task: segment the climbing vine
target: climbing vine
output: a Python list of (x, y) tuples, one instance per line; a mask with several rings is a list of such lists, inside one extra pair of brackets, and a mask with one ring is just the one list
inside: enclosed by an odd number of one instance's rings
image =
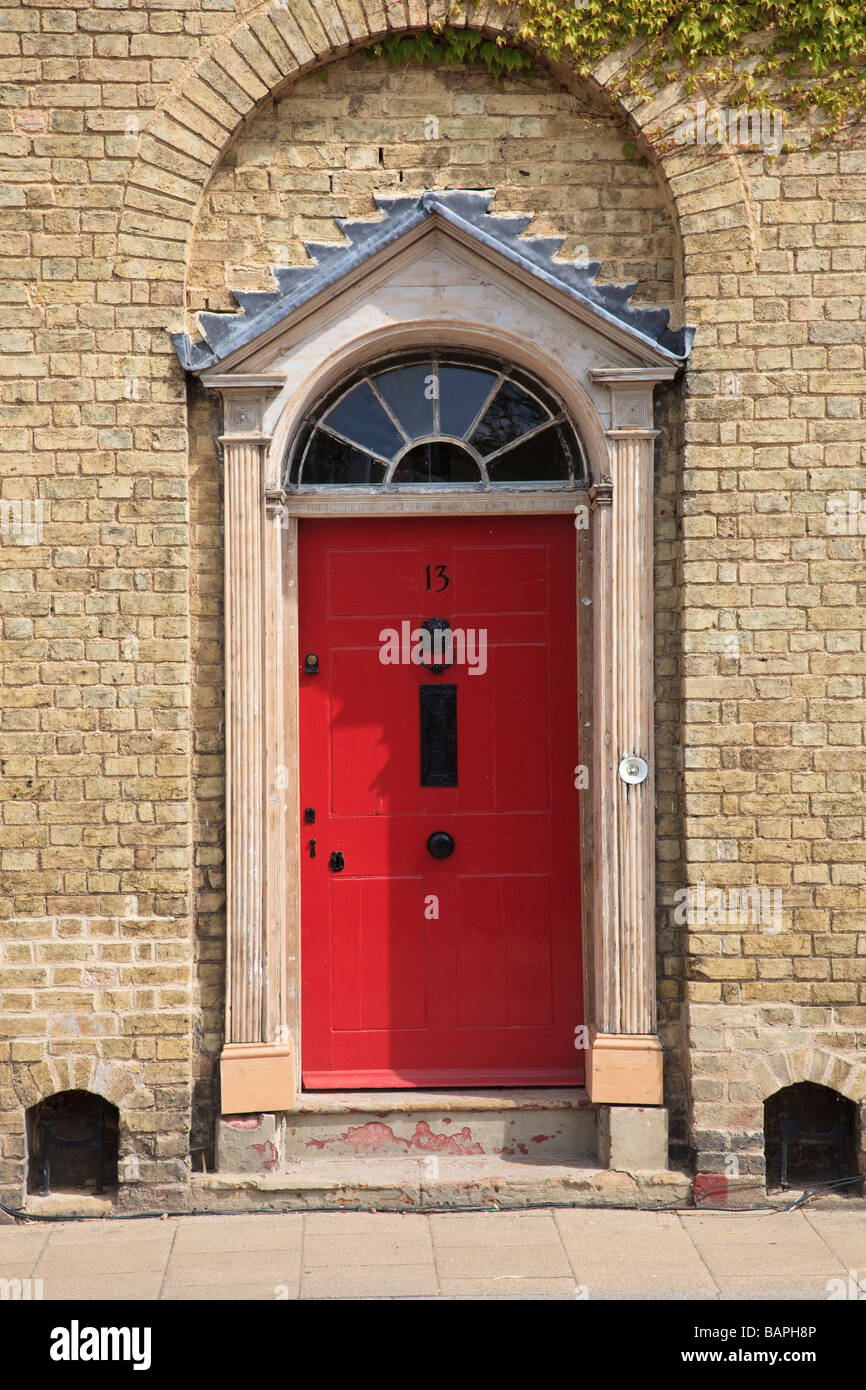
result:
[(391, 35), (376, 45), (371, 51), (372, 56), (383, 56), (391, 63), (398, 66), (414, 61), (458, 68), (466, 64), (483, 65), (498, 81), (507, 75), (532, 68), (532, 58), (525, 48), (509, 43), (503, 38), (492, 40), (475, 30), (446, 27), (443, 22), (417, 34)]
[[(417, 61), (457, 67), (465, 63), (483, 64), (497, 80), (533, 66), (528, 52), (516, 44), (525, 43), (550, 59), (563, 61), (586, 77), (600, 59), (617, 50), (625, 55), (622, 69), (605, 84), (616, 95), (632, 93), (648, 99), (652, 89), (679, 80), (689, 90), (712, 84), (729, 86), (728, 101), (748, 99), (759, 105), (780, 102), (796, 110), (818, 109), (823, 115), (817, 139), (836, 133), (847, 120), (866, 118), (866, 5), (863, 0), (521, 0), (522, 23), (513, 39), (487, 37), (471, 28), (449, 28), (444, 19), (420, 33), (386, 38), (373, 51), (396, 64)], [(467, 0), (469, 21), (478, 0)]]

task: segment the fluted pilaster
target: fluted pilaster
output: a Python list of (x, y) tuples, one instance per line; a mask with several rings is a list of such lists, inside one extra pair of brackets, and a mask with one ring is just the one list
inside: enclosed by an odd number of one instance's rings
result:
[(262, 432), (263, 399), (260, 394), (224, 389), (226, 431), (221, 440), (224, 448), (226, 735), (226, 1003), (225, 1042), (221, 1058), (222, 1113), (291, 1109), (295, 1094), (293, 1038), (285, 1017), (286, 945), (285, 819), (288, 777), (284, 749), (284, 676), (281, 509), (266, 489), (269, 437)]
[(228, 975), (226, 1036), (228, 1042), (265, 1042), (264, 971), (264, 927), (263, 780), (265, 764), (264, 724), (262, 444), (225, 441), (225, 544), (227, 867)]
[[(593, 994), (587, 1085), (594, 1101), (628, 1104), (662, 1104), (661, 1045), (656, 1032), (655, 871), (653, 697), (653, 464), (652, 389), (655, 382), (672, 378), (675, 368), (653, 369), (605, 369), (591, 374), (610, 387), (612, 407), (608, 437), (610, 478), (594, 488), (594, 692), (595, 758), (593, 795), (595, 872)], [(622, 769), (625, 759), (637, 760), (637, 781), (632, 768)]]

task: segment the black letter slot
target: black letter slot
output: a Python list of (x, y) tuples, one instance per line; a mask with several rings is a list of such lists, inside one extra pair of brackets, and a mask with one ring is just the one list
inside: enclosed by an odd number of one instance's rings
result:
[(434, 685), (420, 685), (420, 785), (434, 787), (457, 787), (457, 686), (453, 684)]

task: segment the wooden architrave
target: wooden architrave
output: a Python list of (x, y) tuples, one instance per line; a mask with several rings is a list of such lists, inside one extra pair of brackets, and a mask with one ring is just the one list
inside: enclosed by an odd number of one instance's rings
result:
[[(449, 306), (441, 281), (424, 296), (414, 255), (410, 302), (397, 274), (393, 303), (377, 304), (354, 283), (343, 306), (339, 294), (285, 324), (200, 377), (224, 396), (226, 489), (227, 973), (226, 1037), (221, 1059), (223, 1113), (292, 1110), (300, 1077), (300, 838), (298, 798), (298, 662), (297, 519), (304, 517), (570, 513), (591, 505), (592, 529), (578, 534), (578, 614), (593, 605), (592, 653), (578, 628), (581, 740), (591, 772), (593, 815), (581, 817), (589, 1033), (587, 1087), (593, 1102), (660, 1106), (663, 1055), (656, 1030), (654, 876), (652, 487), (653, 483), (653, 384), (672, 379), (678, 368), (641, 344), (624, 352), (621, 333), (571, 317), (571, 367), (545, 342), (542, 325), (564, 309), (494, 266), (484, 263), (483, 286), (491, 317), (481, 321), (458, 295)], [(399, 494), (360, 490), (296, 494), (282, 490), (285, 450), (309, 405), (331, 384), (388, 352), (435, 342), (486, 350), (531, 368), (560, 394), (582, 428), (594, 482), (590, 492), (518, 489), (487, 494), (401, 488)], [(626, 754), (645, 758), (650, 774), (638, 787), (622, 782), (618, 767)], [(491, 306), (497, 281), (508, 283), (508, 327), (497, 322)], [(623, 364), (597, 367), (600, 341), (608, 342), (607, 360)], [(577, 344), (585, 331), (591, 339), (581, 368)], [(388, 282), (381, 268), (375, 291), (387, 298)], [(455, 257), (466, 274), (467, 248)], [(523, 324), (517, 305), (528, 300)]]

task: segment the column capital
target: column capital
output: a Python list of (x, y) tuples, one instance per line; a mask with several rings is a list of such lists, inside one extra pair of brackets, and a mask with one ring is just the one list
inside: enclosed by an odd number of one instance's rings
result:
[(213, 373), (203, 375), (201, 379), (206, 388), (219, 390), (222, 396), (224, 412), (224, 433), (218, 438), (221, 444), (269, 444), (272, 436), (264, 428), (264, 417), (269, 397), (284, 385), (283, 378), (265, 374), (234, 375)]
[(639, 434), (643, 437), (654, 438), (658, 432), (653, 429), (653, 389), (656, 384), (672, 380), (680, 368), (674, 364), (649, 367), (625, 367), (593, 369), (588, 373), (594, 382), (608, 386), (611, 392), (612, 411), (610, 428), (606, 432), (609, 439), (620, 437), (624, 431), (631, 436)]

